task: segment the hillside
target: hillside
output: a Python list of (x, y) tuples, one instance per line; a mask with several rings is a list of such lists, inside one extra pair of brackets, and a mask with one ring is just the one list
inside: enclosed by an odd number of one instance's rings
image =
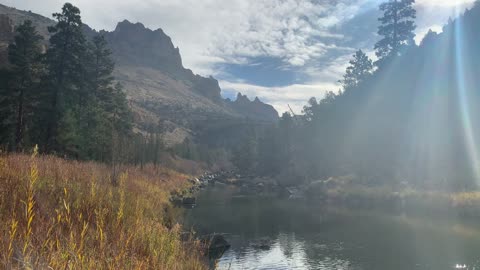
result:
[[(104, 31), (100, 32), (108, 41), (116, 63), (115, 78), (124, 85), (131, 106), (134, 112), (135, 126), (137, 132), (147, 132), (153, 129), (160, 130), (168, 144), (174, 144), (182, 141), (187, 137), (199, 132), (193, 128), (200, 126), (209, 119), (217, 119), (221, 122), (242, 121), (247, 118), (254, 121), (267, 122), (276, 122), (278, 114), (273, 107), (258, 100), (251, 101), (246, 97), (233, 102), (222, 98), (218, 81), (211, 77), (206, 78), (195, 74), (190, 70), (184, 68), (179, 50), (173, 44), (170, 38), (161, 29), (153, 30), (146, 28), (140, 23), (132, 23), (126, 20), (119, 23), (114, 31), (110, 32)], [(0, 59), (1, 63), (6, 63), (6, 46), (12, 39), (14, 26), (20, 24), (25, 20), (32, 20), (37, 27), (39, 33), (45, 37), (45, 45), (48, 38), (47, 26), (54, 24), (54, 21), (34, 13), (15, 9), (0, 5)], [(84, 29), (87, 36), (91, 37), (99, 33), (85, 25)]]
[[(441, 33), (429, 32), (419, 46), (412, 44), (404, 48), (399, 56), (389, 58), (357, 85), (346, 89), (337, 95), (332, 93), (319, 102), (311, 100), (304, 111), (308, 112), (301, 126), (287, 118), (279, 124), (285, 128), (276, 131), (280, 144), (268, 147), (266, 153), (269, 161), (282, 154), (273, 152), (287, 142), (283, 156), (291, 170), (314, 179), (351, 175), (357, 182), (369, 185), (387, 185), (395, 187), (417, 187), (423, 189), (464, 191), (479, 187), (480, 179), (479, 154), (480, 148), (480, 123), (474, 119), (480, 114), (480, 94), (479, 89), (480, 51), (478, 45), (480, 41), (480, 3), (455, 19), (448, 22)], [(285, 170), (286, 166), (278, 161), (277, 170)]]
[[(476, 155), (479, 149), (477, 144), (480, 133), (480, 125), (474, 120), (480, 111), (479, 79), (478, 75), (480, 51), (478, 45), (480, 38), (478, 29), (480, 21), (480, 5), (477, 5), (460, 17), (444, 26), (442, 33), (430, 32), (419, 46), (412, 47), (400, 57), (381, 69), (364, 84), (341, 97), (336, 104), (336, 115), (340, 116), (345, 134), (356, 134), (355, 138), (346, 135), (348, 143), (338, 141), (337, 145), (344, 150), (344, 157), (357, 157), (348, 159), (359, 169), (381, 172), (380, 177), (401, 181), (406, 178), (412, 184), (429, 187), (461, 189), (478, 185), (478, 167)], [(360, 155), (362, 160), (357, 160)]]

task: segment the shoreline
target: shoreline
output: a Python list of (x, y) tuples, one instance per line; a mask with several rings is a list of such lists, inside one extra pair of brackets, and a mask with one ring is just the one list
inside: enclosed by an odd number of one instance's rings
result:
[(228, 185), (238, 187), (249, 193), (261, 195), (266, 192), (294, 199), (304, 199), (313, 204), (321, 204), (326, 206), (345, 207), (352, 209), (373, 209), (387, 211), (393, 211), (394, 213), (422, 211), (428, 213), (438, 215), (455, 215), (467, 218), (480, 218), (480, 191), (460, 192), (430, 191), (409, 188), (397, 189), (388, 186), (378, 187), (368, 187), (363, 185), (344, 183), (334, 180), (314, 181), (307, 185), (291, 186), (283, 186), (274, 178), (247, 176), (242, 176), (236, 172), (205, 173), (201, 176), (189, 180), (192, 185), (186, 192), (188, 201), (181, 201), (178, 197), (170, 200), (175, 204), (195, 204), (196, 194), (201, 190), (211, 185)]

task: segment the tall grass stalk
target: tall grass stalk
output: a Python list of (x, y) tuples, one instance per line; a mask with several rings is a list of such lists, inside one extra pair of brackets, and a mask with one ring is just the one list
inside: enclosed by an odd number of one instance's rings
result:
[(25, 206), (25, 219), (26, 223), (24, 235), (24, 240), (22, 252), (24, 261), (25, 260), (29, 259), (29, 255), (28, 250), (30, 247), (33, 228), (32, 227), (35, 215), (34, 211), (35, 203), (35, 186), (37, 182), (38, 178), (38, 170), (36, 162), (36, 157), (38, 153), (38, 148), (39, 147), (35, 146), (33, 153), (31, 157), (29, 178), (28, 179), (26, 200), (23, 202)]
[(156, 168), (152, 165), (145, 165), (143, 169), (136, 167), (118, 166), (119, 180), (117, 185), (111, 185), (109, 166), (92, 162), (67, 161), (53, 156), (41, 156), (35, 150), (31, 156), (20, 154), (0, 155), (0, 269), (183, 269), (206, 269), (198, 243), (192, 241), (187, 243), (180, 240), (181, 226), (171, 226), (171, 212), (167, 217), (164, 209), (168, 208), (170, 194), (188, 188), (188, 180), (189, 176), (166, 168)]

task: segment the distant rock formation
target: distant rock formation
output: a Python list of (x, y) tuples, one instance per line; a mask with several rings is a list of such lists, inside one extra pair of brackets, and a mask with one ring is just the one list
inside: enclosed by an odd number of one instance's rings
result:
[(14, 34), (14, 29), (13, 21), (5, 14), (0, 14), (0, 42), (9, 42), (13, 40)]
[(175, 48), (170, 38), (160, 29), (153, 31), (144, 27), (142, 23), (134, 23), (125, 20), (117, 24), (114, 32), (108, 32), (102, 31), (101, 34), (104, 34), (112, 49), (117, 63), (121, 65), (123, 64), (141, 66), (146, 66), (161, 70), (176, 75), (183, 70), (181, 57), (178, 48)]
[(235, 101), (231, 102), (231, 106), (235, 111), (240, 112), (245, 115), (249, 118), (253, 119), (257, 119), (267, 121), (275, 121), (275, 119), (278, 119), (278, 114), (276, 110), (270, 105), (264, 103), (260, 101), (258, 97), (255, 97), (254, 101), (250, 101), (247, 96), (240, 93), (238, 93)]
[(8, 16), (4, 14), (0, 14), (0, 62), (2, 66), (8, 62), (8, 44), (13, 40), (14, 36), (14, 27), (13, 22)]
[[(203, 121), (219, 120), (227, 123), (231, 120), (247, 118), (253, 120), (274, 122), (278, 120), (278, 114), (272, 106), (263, 103), (257, 98), (253, 101), (240, 94), (240, 98), (233, 102), (222, 98), (218, 81), (212, 77), (202, 77), (183, 67), (182, 60), (178, 47), (174, 46), (170, 37), (164, 33), (162, 29), (153, 30), (146, 28), (142, 23), (134, 23), (124, 20), (117, 25), (114, 31), (95, 31), (87, 25), (83, 26), (84, 33), (91, 38), (98, 34), (104, 35), (113, 53), (113, 57), (116, 63), (115, 78), (124, 85), (135, 115), (136, 128), (141, 132), (153, 126), (168, 126), (168, 132), (178, 133), (174, 129), (182, 129), (182, 134), (189, 133), (191, 129), (200, 126)], [(4, 46), (4, 56), (6, 51), (5, 47), (12, 39), (13, 25), (18, 25), (27, 19), (32, 20), (39, 33), (44, 36), (46, 45), (49, 38), (47, 27), (54, 24), (54, 21), (36, 14), (0, 5), (0, 46)], [(7, 63), (6, 58), (2, 58), (0, 63)]]
[(245, 100), (240, 99), (238, 102), (229, 102), (221, 97), (221, 90), (217, 80), (212, 77), (203, 77), (195, 74), (190, 70), (183, 67), (180, 53), (178, 48), (173, 45), (171, 38), (164, 33), (162, 29), (150, 30), (140, 23), (134, 23), (124, 20), (117, 25), (116, 29), (112, 32), (101, 32), (107, 39), (111, 47), (118, 66), (140, 67), (147, 68), (159, 71), (170, 78), (183, 83), (194, 93), (199, 94), (215, 104), (222, 107), (230, 113), (236, 114), (241, 116), (264, 121), (276, 121), (278, 118), (278, 114), (272, 106), (263, 103), (257, 99), (252, 102), (245, 95)]
[(133, 23), (126, 20), (119, 23), (113, 32), (108, 32), (102, 31), (101, 34), (105, 35), (114, 53), (115, 59), (118, 65), (123, 65), (145, 67), (152, 68), (163, 72), (175, 79), (190, 82), (193, 91), (202, 95), (217, 103), (221, 102), (221, 90), (218, 84), (218, 81), (211, 77), (206, 78), (195, 74), (190, 70), (183, 67), (179, 48), (174, 46), (170, 37), (165, 34), (161, 28), (154, 31), (147, 28), (142, 23)]

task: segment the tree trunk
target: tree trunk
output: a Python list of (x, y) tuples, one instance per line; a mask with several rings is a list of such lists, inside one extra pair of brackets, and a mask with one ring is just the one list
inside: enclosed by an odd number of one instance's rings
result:
[(393, 28), (393, 38), (392, 42), (393, 44), (392, 49), (394, 54), (396, 55), (398, 50), (398, 4), (397, 0), (395, 0), (394, 3), (394, 12), (393, 16), (394, 21)]
[(22, 149), (23, 136), (24, 124), (24, 91), (22, 88), (20, 91), (18, 102), (17, 120), (16, 122), (15, 143), (15, 151), (18, 151)]

